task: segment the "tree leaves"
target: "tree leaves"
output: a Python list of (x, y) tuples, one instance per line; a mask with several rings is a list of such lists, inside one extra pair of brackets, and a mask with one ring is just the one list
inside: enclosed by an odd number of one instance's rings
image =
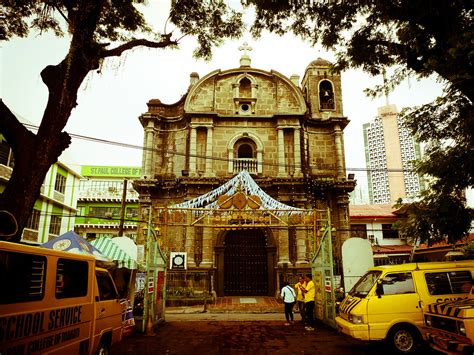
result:
[(444, 1), (426, 0), (369, 1), (295, 1), (249, 0), (247, 4), (256, 8), (257, 16), (251, 31), (258, 36), (264, 29), (280, 34), (290, 31), (336, 52), (335, 69), (340, 71), (350, 68), (360, 68), (373, 75), (378, 75), (388, 67), (396, 67), (395, 71), (386, 84), (365, 92), (371, 96), (378, 96), (392, 89), (409, 76), (426, 77), (435, 74), (446, 83), (445, 94), (432, 103), (403, 112), (403, 118), (415, 137), (426, 145), (426, 158), (418, 164), (418, 171), (430, 179), (430, 190), (422, 196), (420, 202), (411, 206), (407, 225), (413, 237), (430, 242), (447, 237), (451, 242), (463, 237), (469, 230), (473, 212), (467, 207), (460, 191), (473, 185), (474, 160), (473, 147), (474, 122), (473, 113), (474, 34), (472, 1), (460, 0)]
[(473, 212), (465, 208), (465, 200), (462, 194), (458, 194), (441, 191), (430, 190), (425, 193), (421, 201), (410, 204), (406, 210), (407, 220), (401, 223), (398, 223), (397, 227), (402, 235), (407, 236), (410, 240), (428, 244), (429, 245), (440, 242), (453, 244), (469, 235), (469, 230)]
[(228, 7), (224, 2), (208, 0), (203, 1), (183, 0), (173, 0), (170, 16), (170, 21), (177, 26), (184, 35), (196, 36), (199, 46), (193, 54), (197, 57), (201, 57), (206, 59), (210, 59), (212, 45), (213, 46), (222, 44), (225, 38), (237, 38), (241, 36), (244, 25), (242, 19), (242, 14)]

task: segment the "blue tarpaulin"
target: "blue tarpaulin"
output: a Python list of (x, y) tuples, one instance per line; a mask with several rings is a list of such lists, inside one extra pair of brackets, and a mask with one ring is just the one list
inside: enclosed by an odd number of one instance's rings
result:
[(71, 230), (41, 245), (43, 247), (55, 250), (65, 251), (78, 254), (90, 255), (94, 256), (97, 260), (108, 261), (111, 260), (106, 257), (96, 248), (84, 239)]

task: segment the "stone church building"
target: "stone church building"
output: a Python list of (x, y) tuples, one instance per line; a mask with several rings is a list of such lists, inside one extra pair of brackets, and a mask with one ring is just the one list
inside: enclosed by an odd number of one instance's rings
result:
[[(348, 193), (353, 190), (356, 181), (346, 178), (343, 131), (349, 121), (342, 112), (341, 75), (330, 71), (330, 62), (320, 58), (309, 63), (302, 79), (295, 74), (288, 78), (276, 71), (267, 71), (251, 67), (250, 57), (244, 52), (237, 69), (216, 70), (200, 78), (197, 73), (190, 73), (190, 88), (179, 101), (173, 104), (164, 104), (158, 99), (151, 99), (147, 104), (149, 109), (138, 118), (144, 129), (144, 147), (141, 179), (134, 181), (134, 188), (138, 191), (142, 223), (140, 230), (146, 230), (148, 219), (159, 231), (160, 246), (168, 253), (181, 252), (187, 256), (182, 270), (169, 270), (168, 291), (173, 290), (173, 280), (186, 280), (186, 287), (197, 289), (203, 285), (206, 290), (218, 295), (274, 295), (283, 280), (311, 271), (311, 259), (317, 251), (319, 231), (329, 221), (334, 230), (332, 243), (335, 269), (339, 266), (342, 242), (349, 236)], [(137, 239), (139, 244), (146, 244), (146, 232)], [(233, 182), (237, 175), (241, 180)]]

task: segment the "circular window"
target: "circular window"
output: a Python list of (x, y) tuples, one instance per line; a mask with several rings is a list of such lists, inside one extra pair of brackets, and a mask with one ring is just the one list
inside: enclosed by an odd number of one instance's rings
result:
[(248, 104), (242, 104), (240, 107), (242, 111), (246, 112), (250, 110), (250, 105)]

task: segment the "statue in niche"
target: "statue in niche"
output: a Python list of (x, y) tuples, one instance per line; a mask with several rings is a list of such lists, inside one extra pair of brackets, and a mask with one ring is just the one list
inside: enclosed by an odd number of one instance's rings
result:
[(319, 86), (320, 110), (331, 109), (329, 110), (335, 109), (334, 96), (334, 92), (333, 87), (331, 82), (327, 80), (324, 80), (320, 82)]

